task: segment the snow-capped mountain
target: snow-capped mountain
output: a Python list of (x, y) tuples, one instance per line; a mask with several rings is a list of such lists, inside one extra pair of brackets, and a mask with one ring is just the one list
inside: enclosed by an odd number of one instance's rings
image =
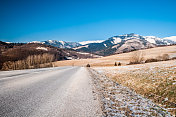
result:
[(32, 43), (39, 43), (49, 45), (60, 48), (74, 48), (82, 45), (76, 42), (68, 42), (62, 41), (52, 40), (48, 40), (46, 41), (40, 41), (42, 42), (37, 41), (29, 42)]
[(37, 41), (31, 42), (34, 43), (40, 43), (53, 46), (60, 48), (71, 48), (79, 52), (84, 52), (93, 53), (102, 56), (104, 56), (119, 53), (127, 52), (135, 50), (150, 48), (159, 46), (163, 45), (167, 45), (176, 44), (176, 36), (168, 37), (164, 38), (160, 38), (153, 36), (142, 36), (137, 34), (131, 33), (132, 34), (127, 34), (115, 36), (111, 37), (106, 40), (88, 41), (78, 42), (80, 43), (75, 42), (71, 42), (59, 41), (55, 40), (41, 41), (42, 42)]
[(169, 45), (174, 43), (175, 42), (171, 42), (169, 39), (169, 41), (165, 39), (159, 38), (155, 36), (142, 36), (137, 34), (131, 33), (132, 34), (128, 34), (116, 36), (110, 38), (108, 39), (113, 39), (114, 43), (115, 44), (119, 43), (123, 40), (128, 40), (139, 39), (140, 41), (140, 39), (148, 41), (150, 43), (157, 45)]
[(127, 52), (135, 50), (150, 48), (162, 45), (168, 45), (175, 44), (176, 42), (172, 41), (173, 40), (164, 39), (153, 36), (143, 36), (136, 34), (133, 33), (129, 34), (122, 35), (116, 36), (114, 36), (102, 42), (98, 43), (91, 43), (84, 45), (86, 46), (81, 46), (77, 48), (74, 48), (75, 50), (85, 52), (89, 52), (94, 53), (100, 55), (111, 55), (111, 54)]
[(172, 40), (170, 41), (176, 42), (176, 36), (169, 36), (171, 37), (166, 37), (162, 39), (168, 40)]
[(95, 41), (88, 41), (78, 42), (82, 45), (84, 45), (92, 43), (101, 43), (106, 40), (97, 40)]

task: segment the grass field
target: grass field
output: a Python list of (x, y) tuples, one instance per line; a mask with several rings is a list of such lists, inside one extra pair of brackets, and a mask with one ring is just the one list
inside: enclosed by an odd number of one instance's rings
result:
[[(74, 66), (72, 65), (77, 66), (85, 66), (89, 63), (90, 65), (95, 67), (98, 66), (114, 66), (114, 63), (117, 62), (121, 62), (123, 66), (124, 65), (129, 64), (131, 56), (135, 53), (134, 52), (130, 52), (128, 53), (118, 54), (105, 57), (100, 58), (88, 59), (84, 59), (70, 60), (60, 61), (54, 62), (54, 66)], [(169, 54), (170, 57), (176, 57), (176, 45), (172, 46), (169, 46), (153, 48), (150, 49), (140, 50), (141, 53), (143, 53), (143, 56), (145, 60), (151, 58), (156, 58), (158, 56), (162, 56), (164, 54)]]
[[(54, 63), (54, 66), (85, 66), (89, 64), (96, 70), (103, 73), (116, 82), (119, 83), (124, 86), (128, 87), (147, 98), (151, 99), (156, 103), (168, 109), (168, 111), (172, 113), (172, 114), (176, 114), (176, 60), (174, 60), (155, 62), (142, 64), (132, 65), (128, 65), (132, 56), (134, 55), (135, 51), (127, 53), (119, 54), (100, 58), (75, 60), (59, 61)], [(169, 58), (176, 57), (176, 45), (172, 46), (170, 46), (160, 47), (142, 50), (138, 51), (143, 54), (143, 56), (144, 60), (155, 58), (164, 54), (167, 54), (171, 57)], [(114, 66), (115, 62), (121, 62), (122, 66)]]
[(136, 91), (137, 93), (142, 95), (147, 98), (151, 99), (156, 103), (168, 109), (171, 113), (176, 114), (176, 60), (172, 60), (170, 61), (166, 61), (150, 63), (134, 65), (110, 67), (95, 67), (94, 69), (101, 73), (105, 74), (107, 76), (116, 82), (131, 89)]

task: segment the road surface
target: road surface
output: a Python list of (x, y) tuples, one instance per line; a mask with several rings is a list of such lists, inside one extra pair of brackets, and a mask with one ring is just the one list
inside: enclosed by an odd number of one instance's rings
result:
[(1, 71), (0, 74), (0, 117), (89, 117), (97, 117), (100, 112), (100, 108), (98, 100), (95, 100), (92, 91), (92, 87), (90, 77), (86, 69), (82, 67), (59, 67), (57, 68), (51, 68), (35, 69), (27, 70), (5, 71)]

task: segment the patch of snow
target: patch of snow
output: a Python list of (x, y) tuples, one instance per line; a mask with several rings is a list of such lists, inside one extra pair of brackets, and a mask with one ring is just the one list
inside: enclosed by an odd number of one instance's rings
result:
[(176, 36), (173, 36), (169, 37), (162, 38), (165, 39), (171, 40), (176, 42)]
[(81, 52), (77, 52), (78, 54), (82, 54), (87, 55), (91, 53), (89, 53)]
[(39, 41), (31, 41), (33, 42), (28, 42), (31, 43), (43, 43)]
[(48, 51), (48, 49), (44, 47), (37, 47), (36, 49)]
[(58, 41), (63, 45), (66, 43), (63, 41)]
[(97, 58), (104, 57), (102, 56), (101, 56), (89, 53), (83, 52), (77, 52), (78, 54), (89, 55), (93, 57)]
[(92, 43), (101, 43), (105, 40), (98, 40), (94, 41), (88, 41), (78, 42), (82, 45), (84, 45)]
[(71, 57), (67, 57), (66, 55), (66, 59), (70, 60), (74, 59)]
[(53, 40), (48, 40), (48, 42), (53, 43)]
[(168, 98), (163, 99), (166, 101), (168, 101)]
[(101, 56), (93, 54), (93, 57), (98, 58), (104, 57), (102, 56)]
[(106, 46), (108, 45), (104, 44), (105, 47), (108, 47)]
[(114, 41), (114, 44), (120, 43), (121, 42), (121, 38), (117, 37), (113, 37)]
[(156, 37), (154, 36), (144, 36), (145, 40), (146, 40), (151, 43), (156, 44), (156, 40), (155, 42)]
[(9, 44), (13, 42), (5, 42)]

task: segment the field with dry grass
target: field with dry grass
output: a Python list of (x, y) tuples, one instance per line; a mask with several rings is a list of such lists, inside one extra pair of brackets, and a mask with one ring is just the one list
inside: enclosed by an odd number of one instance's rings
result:
[(95, 67), (94, 69), (110, 78), (116, 82), (119, 83), (124, 86), (128, 87), (133, 90), (134, 90), (139, 94), (143, 95), (143, 96), (152, 100), (156, 103), (168, 109), (172, 114), (176, 114), (176, 60), (172, 60), (170, 61), (166, 61), (151, 63), (124, 66), (108, 67)]
[[(115, 62), (121, 62), (123, 66), (124, 65), (129, 64), (130, 60), (132, 55), (134, 55), (135, 51), (127, 53), (113, 55), (111, 56), (104, 57), (100, 58), (88, 59), (82, 59), (72, 60), (58, 61), (54, 63), (54, 66), (74, 66), (72, 65), (77, 66), (85, 66), (89, 63), (90, 65), (95, 67), (98, 66), (114, 66)], [(157, 58), (158, 56), (162, 56), (164, 54), (168, 54), (172, 59), (172, 57), (176, 57), (176, 45), (172, 46), (158, 47), (154, 48), (142, 50), (139, 50), (139, 52), (141, 52), (143, 54), (144, 60), (152, 58)]]

